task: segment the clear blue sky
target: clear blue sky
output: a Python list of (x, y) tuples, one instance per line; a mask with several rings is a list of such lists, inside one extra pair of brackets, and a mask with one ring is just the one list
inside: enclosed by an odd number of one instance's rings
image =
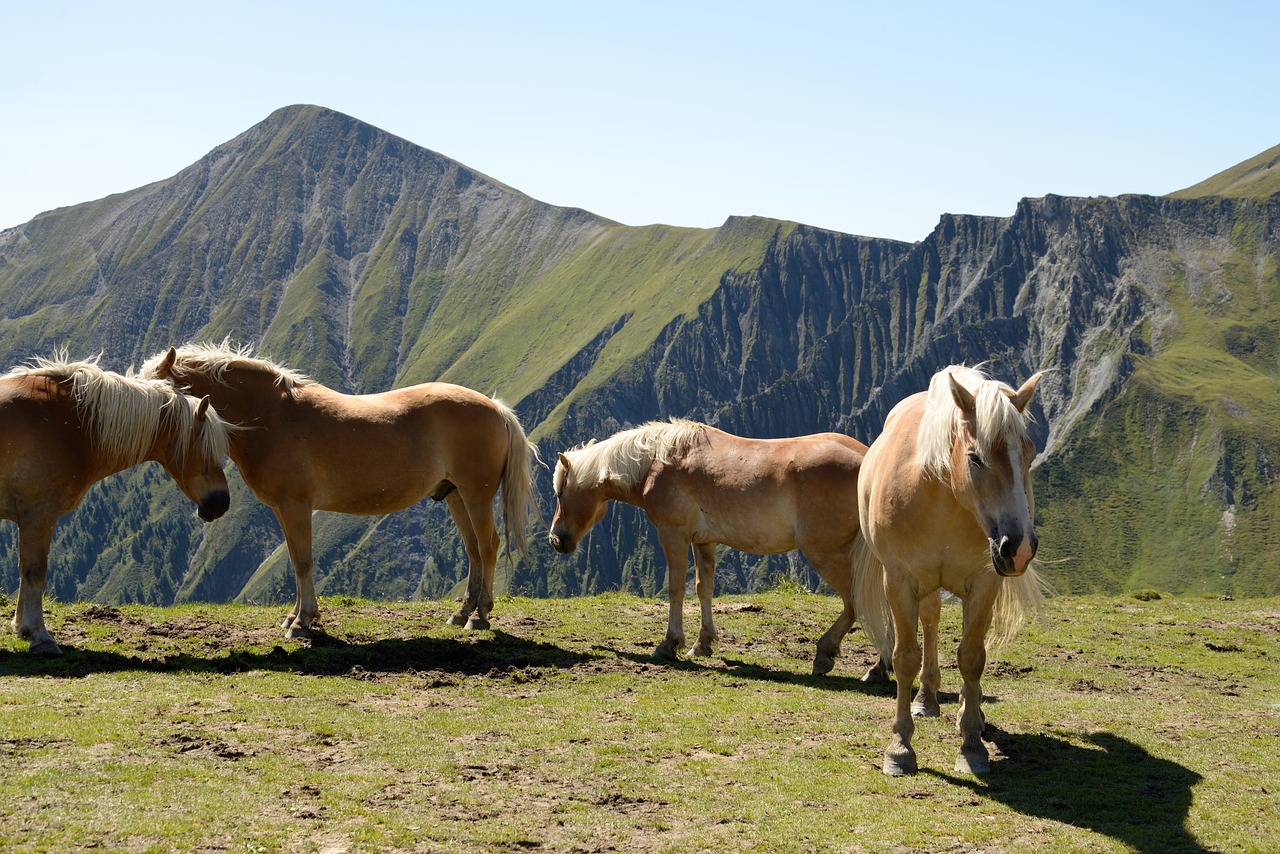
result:
[(463, 163), (548, 203), (584, 208), (627, 224), (720, 225), (728, 215), (764, 215), (857, 234), (915, 240), (926, 237), (943, 212), (1008, 216), (1024, 196), (1160, 194), (1183, 188), (1280, 143), (1280, 3), (1268, 2), (791, 2), (484, 2), (222, 2), (210, 4), (0, 1), (0, 229), (17, 225), (48, 209), (88, 201), (169, 177), (286, 104), (312, 103), (342, 111)]

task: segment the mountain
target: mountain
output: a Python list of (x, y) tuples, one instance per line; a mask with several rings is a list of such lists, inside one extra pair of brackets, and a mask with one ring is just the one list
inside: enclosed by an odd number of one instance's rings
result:
[[(441, 155), (327, 109), (285, 107), (165, 182), (47, 214), (0, 234), (0, 357), (12, 364), (62, 345), (120, 368), (188, 339), (260, 342), (263, 353), (351, 393), (440, 378), (497, 394), (514, 407), (544, 456), (652, 418), (690, 416), (745, 435), (778, 436), (837, 429), (871, 441), (889, 408), (945, 364), (984, 362), (1010, 383), (1049, 368), (1034, 404), (1037, 505), (1046, 573), (1062, 592), (1138, 588), (1240, 595), (1280, 593), (1273, 459), (1280, 459), (1277, 224), (1275, 149), (1171, 197), (1024, 198), (1010, 218), (944, 214), (932, 233), (915, 243), (847, 235), (774, 219), (730, 217), (720, 228), (628, 227), (577, 209), (549, 206)], [(107, 601), (282, 600), (293, 585), (274, 519), (233, 476), (233, 508), (225, 519), (200, 529), (175, 489), (145, 467), (102, 484), (60, 527), (51, 562), (50, 588), (58, 597)], [(427, 501), (392, 517), (317, 516), (315, 552), (322, 595), (447, 596), (465, 572), (462, 550), (444, 511)], [(543, 543), (502, 582), (512, 591), (565, 596), (616, 588), (657, 595), (666, 576), (646, 519), (632, 508), (615, 507), (573, 558), (557, 556)], [(817, 579), (798, 556), (753, 557), (727, 553), (718, 572), (719, 589), (754, 590), (784, 576), (811, 585)], [(16, 588), (13, 526), (0, 533), (0, 582)], [(544, 511), (553, 510), (549, 472), (540, 472)]]

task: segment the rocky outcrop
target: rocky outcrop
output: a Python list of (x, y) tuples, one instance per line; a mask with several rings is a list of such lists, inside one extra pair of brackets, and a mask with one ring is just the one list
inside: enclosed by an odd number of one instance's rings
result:
[[(761, 438), (837, 429), (870, 442), (890, 408), (947, 363), (980, 363), (1011, 384), (1046, 370), (1033, 406), (1042, 553), (1064, 559), (1063, 589), (1119, 589), (1139, 583), (1179, 590), (1278, 592), (1275, 551), (1267, 533), (1280, 518), (1272, 461), (1280, 457), (1280, 335), (1274, 331), (1280, 288), (1276, 251), (1280, 198), (1026, 198), (1007, 219), (949, 214), (918, 244), (859, 237), (761, 218), (731, 218), (720, 229), (626, 228), (581, 210), (547, 205), (435, 153), (321, 107), (283, 109), (165, 182), (42, 216), (0, 234), (0, 356), (11, 363), (64, 346), (123, 368), (177, 341), (234, 337), (337, 388), (356, 393), (442, 377), (498, 394), (513, 405), (548, 461), (558, 451), (651, 419), (681, 415)], [(59, 597), (143, 601), (273, 599), (292, 589), (274, 518), (240, 486), (229, 517), (201, 530), (165, 479), (138, 475), (107, 486), (59, 528), (50, 583)], [(429, 501), (391, 519), (317, 516), (316, 557), (322, 593), (445, 596), (466, 571), (448, 514)], [(665, 572), (648, 523), (636, 510), (616, 507), (572, 559), (555, 555), (542, 543), (509, 577), (510, 589), (542, 596), (619, 588), (654, 595), (665, 587)], [(753, 590), (784, 576), (817, 584), (801, 559), (727, 554), (718, 577), (721, 589)], [(548, 470), (538, 480), (547, 517), (554, 506)], [(134, 529), (111, 528), (110, 507), (124, 508)], [(16, 561), (0, 564), (0, 583), (16, 588)], [(12, 531), (0, 534), (0, 557), (15, 555)]]

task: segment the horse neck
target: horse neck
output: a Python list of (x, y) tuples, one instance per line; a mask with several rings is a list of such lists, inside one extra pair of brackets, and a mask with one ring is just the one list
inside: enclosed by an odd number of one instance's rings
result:
[(627, 484), (615, 478), (607, 478), (601, 484), (599, 493), (609, 500), (617, 501), (637, 507), (643, 506), (643, 490), (647, 478), (639, 478), (635, 484)]
[(275, 378), (269, 374), (231, 368), (225, 371), (219, 381), (203, 373), (192, 373), (181, 378), (184, 383), (190, 387), (190, 393), (197, 397), (209, 396), (215, 408), (223, 419), (231, 424), (249, 427), (262, 426), (273, 418), (276, 410), (288, 397), (286, 391), (275, 383)]

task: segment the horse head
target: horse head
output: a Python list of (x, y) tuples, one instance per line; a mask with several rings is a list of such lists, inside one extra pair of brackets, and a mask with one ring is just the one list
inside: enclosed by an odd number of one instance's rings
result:
[(553, 480), (557, 504), (549, 534), (549, 542), (555, 550), (563, 554), (571, 554), (583, 536), (602, 518), (607, 508), (608, 500), (598, 486), (583, 482), (577, 475), (568, 456), (562, 452), (558, 458)]
[(207, 396), (200, 400), (184, 395), (176, 399), (190, 407), (191, 418), (181, 422), (189, 425), (189, 429), (177, 428), (159, 458), (160, 463), (186, 496), (197, 505), (199, 518), (208, 523), (224, 515), (230, 504), (229, 490), (223, 467), (227, 455), (228, 439), (228, 427), (211, 407)]
[(1021, 576), (1036, 553), (1038, 542), (1033, 523), (1034, 505), (1030, 469), (1036, 450), (1025, 429), (1025, 412), (1041, 376), (1036, 373), (1016, 391), (993, 381), (985, 381), (975, 393), (949, 372), (950, 390), (959, 414), (950, 467), (952, 488), (961, 503), (970, 507), (989, 540), (990, 556), (994, 567), (1001, 576)]

